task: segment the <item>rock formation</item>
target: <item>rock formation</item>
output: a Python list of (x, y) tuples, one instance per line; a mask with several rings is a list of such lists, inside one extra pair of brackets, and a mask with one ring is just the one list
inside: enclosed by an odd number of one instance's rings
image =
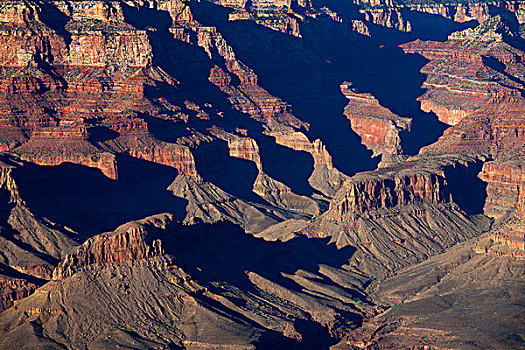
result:
[(385, 9), (379, 9), (373, 9), (361, 10), (364, 16), (366, 21), (388, 28), (392, 28), (404, 32), (409, 32), (412, 30), (412, 26), (410, 22), (404, 19), (401, 13), (398, 9), (393, 9), (389, 8)]
[[(146, 32), (134, 28), (125, 22), (120, 3), (75, 2), (68, 6), (50, 4), (41, 6), (36, 2), (11, 2), (17, 12), (26, 14), (10, 25), (4, 24), (2, 39), (9, 48), (0, 62), (2, 69), (2, 90), (8, 93), (2, 96), (2, 132), (0, 142), (3, 150), (11, 150), (25, 159), (41, 165), (56, 165), (67, 162), (98, 168), (109, 178), (116, 179), (118, 175), (114, 157), (90, 142), (92, 131), (99, 127), (108, 128), (120, 133), (125, 129), (135, 129), (141, 125), (133, 121), (127, 109), (144, 110), (148, 103), (143, 100), (145, 83), (169, 80), (163, 73), (151, 67), (152, 53)], [(46, 24), (66, 15), (70, 18), (63, 28), (52, 29)], [(107, 114), (107, 118), (101, 121), (97, 113)], [(12, 118), (13, 112), (18, 117)]]
[(525, 126), (523, 28), (525, 12), (523, 1), (482, 1), (360, 0), (322, 3), (303, 0), (231, 0), (209, 1), (151, 0), (10, 0), (0, 3), (0, 337), (0, 348), (130, 348), (245, 349), (522, 348), (523, 269), (525, 233)]
[(525, 180), (525, 173), (519, 161), (510, 161), (504, 162), (492, 161), (484, 164), (480, 177), (483, 181), (487, 182), (487, 199), (485, 203), (485, 208), (484, 212), (488, 215), (497, 218), (509, 214), (509, 212), (517, 211), (520, 193), (520, 189)]
[[(502, 12), (509, 16), (514, 15), (519, 23), (523, 23), (524, 4), (520, 1), (506, 1), (504, 2), (496, 1), (433, 1), (423, 2), (415, 0), (353, 0), (355, 4), (359, 5), (363, 12), (368, 11), (374, 11), (378, 13), (398, 13), (401, 11), (410, 11), (440, 16), (460, 23), (471, 21), (475, 20), (480, 23), (491, 17), (494, 12)], [(389, 28), (395, 28), (399, 30), (406, 29), (402, 24), (402, 18), (395, 16), (392, 21), (390, 14), (387, 21), (379, 21), (376, 23)], [(394, 26), (395, 23), (398, 27)]]
[(52, 261), (63, 257), (63, 253), (76, 245), (73, 239), (40, 218), (36, 217), (27, 207), (20, 195), (18, 185), (15, 179), (15, 172), (24, 164), (19, 160), (9, 157), (2, 157), (0, 164), (0, 211), (2, 220), (0, 224), (0, 244), (2, 251), (2, 256), (0, 260), (0, 278), (2, 286), (2, 295), (0, 301), (1, 308), (5, 309), (12, 306), (14, 301), (29, 295), (46, 280), (50, 279), (54, 267)]
[(150, 217), (135, 223), (128, 223), (118, 228), (113, 232), (94, 236), (78, 247), (76, 253), (67, 255), (57, 267), (53, 273), (53, 279), (58, 280), (70, 276), (83, 267), (94, 264), (115, 263), (145, 259), (145, 258), (157, 256), (162, 254), (162, 249), (159, 240), (154, 240), (150, 245), (145, 241), (146, 232), (143, 226), (150, 225), (157, 227), (165, 227), (165, 221), (171, 219), (169, 216), (165, 217)]
[(344, 112), (345, 116), (350, 120), (352, 128), (362, 139), (362, 143), (374, 152), (374, 156), (381, 154), (384, 160), (388, 160), (398, 155), (402, 154), (400, 132), (404, 130), (410, 131), (411, 119), (398, 116), (379, 104), (379, 101), (370, 94), (362, 93), (357, 93), (350, 83), (343, 83), (341, 86), (341, 91), (349, 101)]
[(524, 101), (521, 96), (513, 94), (504, 94), (493, 97), (481, 108), (464, 119), (454, 127), (447, 129), (441, 138), (435, 143), (422, 149), (421, 153), (457, 153), (474, 155), (481, 158), (508, 159), (516, 159), (523, 149), (524, 119), (523, 115)]
[(433, 111), (443, 123), (455, 125), (465, 117), (483, 106), (491, 99), (499, 95), (516, 93), (522, 90), (523, 74), (523, 52), (506, 42), (518, 35), (510, 30), (507, 20), (500, 16), (496, 16), (487, 20), (474, 29), (469, 29), (451, 34), (445, 43), (416, 41), (402, 45), (403, 50), (408, 53), (419, 53), (431, 61), (421, 71), (428, 76), (423, 86), (428, 90), (420, 98), (422, 109), (427, 112)]

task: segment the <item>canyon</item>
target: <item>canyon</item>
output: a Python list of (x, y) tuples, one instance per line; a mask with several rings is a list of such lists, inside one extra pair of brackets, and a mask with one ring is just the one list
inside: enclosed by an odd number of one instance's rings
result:
[(518, 349), (525, 345), (523, 314), (525, 251), (525, 1), (431, 0), (360, 0), (311, 2), (304, 0), (202, 1), (154, 0), (4, 0), (0, 7), (0, 348), (63, 349), (109, 348), (158, 349)]

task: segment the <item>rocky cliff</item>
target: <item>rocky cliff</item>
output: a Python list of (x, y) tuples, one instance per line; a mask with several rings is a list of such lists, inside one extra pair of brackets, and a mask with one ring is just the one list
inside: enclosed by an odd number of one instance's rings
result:
[(362, 93), (358, 93), (349, 82), (341, 84), (341, 91), (349, 101), (344, 111), (345, 116), (350, 120), (352, 129), (361, 137), (362, 143), (374, 152), (374, 156), (381, 154), (384, 161), (390, 160), (396, 156), (402, 154), (400, 132), (405, 130), (410, 132), (411, 119), (398, 116), (386, 108), (380, 105), (378, 100), (370, 94)]
[(59, 230), (53, 228), (52, 224), (37, 217), (29, 210), (20, 193), (16, 178), (18, 169), (24, 166), (23, 162), (16, 158), (2, 156), (0, 163), (0, 244), (2, 254), (0, 260), (0, 278), (2, 286), (0, 301), (1, 308), (5, 309), (12, 306), (14, 301), (29, 295), (46, 280), (50, 279), (54, 265), (67, 251), (76, 245), (75, 241)]
[(500, 15), (486, 20), (474, 29), (470, 28), (460, 32), (451, 33), (445, 43), (416, 41), (401, 45), (405, 53), (419, 53), (431, 61), (420, 70), (427, 76), (424, 85), (427, 91), (419, 99), (423, 110), (427, 112), (433, 111), (443, 123), (455, 125), (466, 116), (482, 107), (492, 98), (499, 94), (518, 92), (522, 90), (523, 72), (523, 52), (506, 42), (517, 37), (517, 33), (511, 30), (509, 22)]
[[(323, 349), (331, 348), (522, 347), (520, 316), (525, 203), (523, 165), (524, 115), (523, 2), (386, 0), (331, 2), (253, 0), (190, 1), (170, 0), (126, 1), (114, 0), (8, 0), (0, 4), (0, 309), (0, 347), (93, 348), (130, 347), (136, 348)], [(504, 310), (510, 317), (493, 317), (497, 310)], [(450, 324), (450, 315), (466, 322)], [(480, 299), (485, 310), (471, 301)]]
[(447, 129), (437, 142), (422, 149), (420, 153), (456, 153), (469, 154), (484, 158), (496, 158), (509, 159), (517, 157), (522, 151), (524, 127), (523, 109), (525, 105), (522, 97), (514, 94), (502, 94), (494, 97), (481, 108), (464, 119), (454, 127)]
[(480, 177), (483, 181), (487, 182), (487, 198), (484, 211), (488, 215), (497, 218), (507, 215), (512, 212), (517, 212), (519, 208), (520, 189), (525, 181), (525, 173), (522, 167), (522, 163), (518, 161), (510, 161), (504, 162), (492, 161), (484, 164)]
[(59, 280), (70, 276), (83, 267), (94, 264), (115, 263), (138, 260), (161, 255), (162, 251), (160, 240), (154, 240), (150, 243), (146, 241), (147, 232), (144, 226), (165, 227), (167, 221), (172, 219), (169, 215), (165, 216), (161, 216), (147, 218), (140, 221), (126, 224), (118, 228), (114, 232), (97, 235), (91, 238), (77, 248), (76, 252), (65, 257), (53, 272), (53, 279)]
[[(152, 50), (146, 31), (135, 28), (125, 21), (121, 2), (108, 2), (80, 1), (69, 4), (60, 2), (47, 4), (11, 2), (10, 6), (16, 11), (25, 15), (11, 25), (4, 24), (3, 40), (9, 43), (0, 64), (2, 68), (2, 88), (5, 93), (1, 102), (2, 113), (0, 143), (3, 150), (12, 150), (26, 160), (42, 165), (56, 165), (67, 162), (98, 168), (109, 178), (117, 179), (118, 174), (115, 156), (97, 145), (99, 130), (110, 130), (121, 135), (147, 133), (147, 127), (143, 120), (138, 119), (133, 113), (153, 110), (151, 103), (144, 98), (144, 87), (149, 84), (165, 83), (174, 84), (173, 79), (160, 69), (152, 66)], [(150, 158), (158, 159), (163, 157), (153, 154)], [(21, 99), (27, 101), (20, 106)]]
[(438, 204), (448, 202), (450, 200), (443, 190), (446, 185), (445, 180), (443, 175), (430, 173), (416, 173), (403, 176), (397, 175), (393, 178), (365, 178), (358, 177), (346, 182), (340, 192), (343, 198), (336, 197), (332, 202), (330, 210), (335, 213), (334, 217), (343, 219), (349, 215), (358, 215), (367, 211), (394, 207), (398, 205), (403, 205), (414, 204), (419, 202), (431, 204)]
[(369, 11), (375, 11), (390, 19), (387, 21), (379, 21), (376, 23), (389, 28), (395, 28), (399, 30), (406, 30), (406, 26), (402, 25), (404, 21), (401, 16), (394, 17), (385, 15), (393, 12), (397, 13), (402, 12), (407, 13), (412, 12), (421, 13), (439, 16), (461, 23), (476, 20), (479, 24), (491, 17), (492, 14), (501, 12), (510, 17), (513, 15), (518, 19), (519, 23), (524, 23), (524, 5), (522, 1), (469, 1), (465, 0), (453, 1), (428, 1), (406, 0), (354, 0), (353, 2), (359, 6), (362, 12)]

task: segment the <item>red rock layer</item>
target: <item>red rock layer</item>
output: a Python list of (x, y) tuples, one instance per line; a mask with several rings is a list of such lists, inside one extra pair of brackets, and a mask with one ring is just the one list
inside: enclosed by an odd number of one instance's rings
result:
[(363, 13), (366, 21), (388, 28), (396, 29), (400, 31), (407, 32), (412, 32), (412, 26), (410, 22), (404, 19), (401, 13), (398, 9), (392, 8), (379, 8), (375, 9), (360, 10), (362, 14)]
[(0, 160), (0, 189), (7, 190), (10, 194), (10, 202), (16, 201), (19, 196), (18, 187), (12, 175), (13, 170), (14, 166), (5, 163)]
[(446, 181), (443, 174), (426, 172), (403, 175), (396, 175), (388, 178), (373, 176), (355, 176), (346, 182), (331, 203), (329, 211), (336, 220), (345, 220), (349, 217), (352, 218), (367, 211), (376, 210), (383, 208), (389, 208), (401, 205), (415, 204), (419, 203), (436, 204), (445, 203), (451, 200), (446, 188)]
[(176, 144), (161, 144), (146, 148), (138, 147), (130, 149), (129, 152), (132, 156), (142, 159), (176, 168), (180, 174), (192, 176), (198, 176), (194, 159), (189, 147)]
[(503, 162), (493, 161), (484, 164), (480, 177), (482, 180), (487, 182), (487, 197), (484, 209), (485, 214), (497, 219), (514, 214), (515, 218), (511, 220), (503, 227), (491, 234), (492, 240), (498, 243), (501, 243), (511, 248), (525, 249), (525, 170), (523, 161), (518, 160)]
[[(279, 98), (272, 95), (267, 91), (258, 85), (258, 77), (253, 71), (237, 59), (232, 47), (228, 45), (220, 33), (213, 27), (198, 27), (198, 45), (204, 48), (211, 58), (211, 50), (214, 46), (225, 61), (224, 67), (215, 66), (210, 69), (209, 81), (216, 85), (224, 92), (229, 95), (229, 99), (234, 108), (248, 114), (253, 118), (266, 124), (271, 128), (275, 126), (275, 121), (280, 124), (288, 125), (298, 129), (302, 127), (306, 127), (306, 124), (295, 117), (291, 112), (290, 106)], [(232, 74), (238, 78), (239, 83), (235, 85), (231, 84), (232, 80)]]
[(374, 151), (374, 155), (380, 154), (389, 155), (395, 155), (403, 152), (400, 145), (401, 141), (398, 133), (403, 130), (410, 130), (411, 122), (410, 118), (401, 117), (393, 113), (388, 109), (380, 105), (378, 100), (370, 94), (356, 92), (349, 83), (343, 83), (340, 87), (342, 92), (349, 101), (344, 111), (344, 115), (350, 120), (352, 129), (361, 137), (362, 143), (370, 149)]
[(523, 150), (525, 146), (525, 101), (521, 96), (512, 94), (502, 94), (491, 99), (481, 108), (462, 120), (459, 124), (446, 130), (437, 142), (422, 149), (421, 153), (425, 154), (450, 153), (473, 155), (483, 158), (500, 158), (511, 159), (517, 157)]
[(13, 266), (14, 269), (18, 271), (27, 275), (32, 276), (46, 280), (50, 280), (51, 279), (54, 267), (51, 265), (35, 265), (37, 266), (25, 267), (26, 266), (22, 267)]
[[(469, 114), (481, 107), (497, 94), (518, 92), (523, 88), (518, 82), (525, 77), (525, 56), (523, 52), (504, 42), (505, 38), (516, 36), (509, 28), (505, 20), (500, 15), (489, 19), (474, 29), (469, 29), (451, 34), (445, 43), (429, 41), (425, 42), (418, 40), (400, 46), (406, 53), (418, 53), (431, 61), (420, 71), (428, 76), (423, 86), (428, 90), (424, 95), (420, 97), (421, 107), (425, 112), (434, 112), (441, 121), (450, 125), (454, 125)], [(504, 71), (499, 70), (496, 65), (503, 65)]]
[[(288, 0), (257, 0), (248, 2), (245, 0), (220, 0), (219, 5), (232, 8), (236, 10), (229, 14), (229, 21), (252, 19), (255, 23), (277, 31), (290, 35), (300, 37), (301, 35), (299, 23), (300, 21), (300, 16), (295, 16), (292, 7), (292, 1)], [(299, 4), (299, 6), (305, 7), (305, 4)]]
[(62, 138), (58, 137), (36, 137), (32, 138), (26, 143), (14, 150), (14, 152), (18, 153), (23, 160), (32, 162), (39, 165), (54, 166), (67, 162), (97, 168), (110, 179), (118, 179), (117, 165), (115, 155), (97, 149), (85, 140), (76, 140), (69, 137), (69, 135)]
[[(0, 18), (0, 43), (8, 49), (0, 51), (0, 111), (0, 151), (11, 150), (20, 155), (22, 159), (42, 165), (57, 165), (64, 162), (70, 162), (100, 169), (108, 178), (117, 179), (118, 173), (114, 155), (105, 151), (92, 137), (92, 130), (106, 128), (118, 134), (150, 137), (145, 121), (137, 117), (137, 112), (154, 114), (158, 110), (144, 97), (144, 87), (162, 82), (174, 85), (175, 81), (160, 69), (152, 66), (152, 51), (146, 31), (136, 29), (125, 22), (120, 2), (84, 1), (58, 2), (51, 4), (70, 18), (63, 29), (70, 34), (70, 43), (41, 21), (40, 8), (35, 2), (11, 2), (4, 18)], [(159, 143), (149, 155), (145, 155), (143, 150), (124, 150), (140, 154), (144, 158), (173, 166), (185, 173), (194, 173), (188, 166), (188, 155), (176, 147), (171, 148)], [(176, 2), (162, 4), (173, 16), (182, 20), (191, 20), (186, 6)]]
[[(491, 235), (491, 238), (494, 242), (503, 244), (511, 248), (516, 248), (520, 250), (525, 250), (525, 225), (521, 224), (522, 225), (514, 224), (510, 224), (500, 229)], [(525, 255), (523, 254), (516, 254), (513, 256), (520, 256), (522, 260), (525, 259)]]
[(487, 183), (486, 191), (487, 195), (484, 208), (485, 214), (497, 219), (506, 219), (515, 215), (514, 219), (492, 235), (494, 240), (511, 247), (522, 249), (524, 240), (523, 234), (525, 230), (523, 224), (523, 192), (525, 181), (525, 176), (523, 158), (525, 147), (525, 100), (517, 94), (502, 94), (491, 99), (480, 109), (466, 117), (455, 126), (447, 129), (442, 137), (434, 144), (421, 149), (421, 153), (455, 153), (471, 155), (483, 159), (496, 159), (485, 163), (479, 177)]
[(312, 142), (310, 142), (306, 135), (301, 132), (297, 132), (274, 132), (269, 134), (274, 137), (277, 143), (297, 151), (304, 151), (310, 153), (314, 160), (314, 166), (326, 166), (329, 168), (333, 167), (331, 154), (329, 154), (321, 140), (317, 139)]
[(262, 163), (260, 157), (260, 153), (258, 144), (255, 140), (242, 134), (243, 130), (237, 130), (242, 136), (226, 132), (223, 130), (218, 128), (214, 128), (212, 132), (216, 137), (225, 141), (228, 143), (229, 155), (232, 157), (238, 158), (254, 162), (259, 172), (263, 171)]
[(162, 254), (162, 250), (160, 240), (154, 240), (150, 246), (145, 239), (147, 232), (144, 226), (151, 224), (155, 226), (162, 226), (170, 218), (164, 217), (151, 217), (140, 221), (129, 223), (122, 226), (113, 232), (101, 234), (93, 237), (89, 239), (77, 249), (75, 253), (67, 255), (53, 272), (53, 279), (62, 279), (71, 275), (80, 268), (93, 264), (97, 264), (123, 262), (142, 259), (155, 256)]
[(36, 285), (25, 280), (6, 277), (5, 278), (0, 276), (0, 311), (7, 309), (14, 305), (14, 303), (16, 300), (24, 298), (30, 295), (35, 291), (37, 287)]
[[(521, 182), (517, 184), (518, 196), (516, 206), (515, 219), (513, 220), (504, 227), (492, 234), (491, 237), (494, 241), (502, 243), (512, 248), (517, 248), (521, 250), (525, 250), (525, 182), (522, 177)], [(525, 253), (520, 255), (522, 260), (525, 259)], [(522, 174), (524, 169), (520, 168)]]
[[(487, 198), (485, 204), (485, 213), (490, 216), (497, 218), (514, 211), (518, 210), (519, 197), (524, 195), (520, 193), (525, 183), (525, 169), (522, 168), (523, 163), (519, 161), (509, 162), (502, 162), (492, 161), (484, 164), (482, 171), (479, 176), (483, 181), (487, 182)], [(523, 209), (520, 204), (520, 214)]]
[(403, 9), (437, 15), (459, 22), (466, 22), (475, 20), (481, 23), (490, 17), (492, 12), (496, 12), (499, 9), (507, 10), (509, 13), (514, 14), (520, 23), (525, 23), (525, 4), (521, 1), (517, 0), (501, 1), (453, 1), (425, 2), (413, 0), (353, 0), (354, 3), (358, 4), (363, 8), (367, 10), (373, 9), (374, 10), (385, 8), (398, 11)]

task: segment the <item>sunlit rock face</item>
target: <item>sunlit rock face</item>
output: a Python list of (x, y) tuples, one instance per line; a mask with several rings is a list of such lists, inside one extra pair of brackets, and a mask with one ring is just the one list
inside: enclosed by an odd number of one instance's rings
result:
[(525, 4), (521, 1), (479, 1), (365, 0), (318, 2), (303, 0), (203, 1), (157, 0), (5, 0), (0, 5), (0, 312), (0, 348), (65, 348), (302, 349), (523, 348), (523, 274), (525, 218), (525, 180), (523, 159), (525, 146), (524, 53)]

